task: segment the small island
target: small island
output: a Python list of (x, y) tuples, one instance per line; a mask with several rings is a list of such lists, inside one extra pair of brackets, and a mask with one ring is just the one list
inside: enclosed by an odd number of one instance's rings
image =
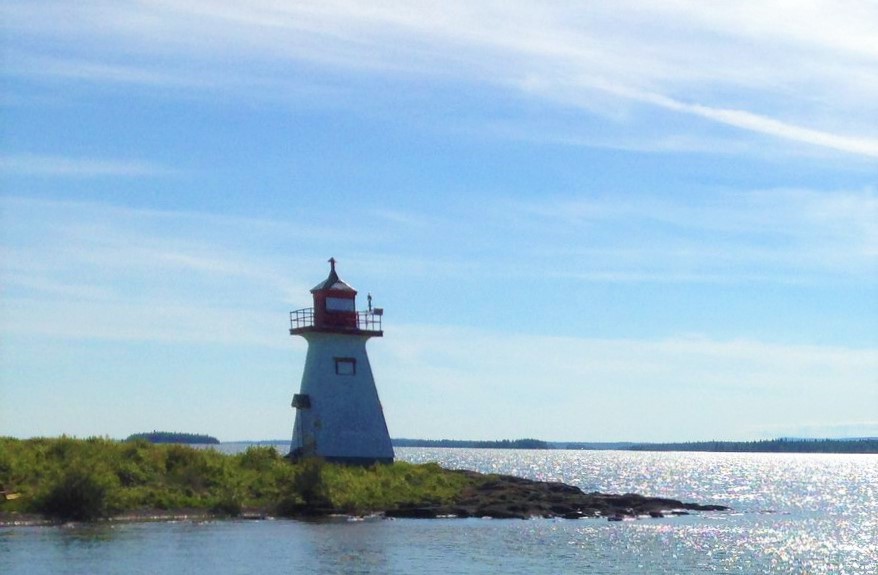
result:
[(575, 486), (462, 470), (447, 470), (434, 463), (416, 465), (403, 462), (368, 467), (337, 465), (314, 458), (292, 463), (271, 447), (253, 446), (235, 456), (177, 444), (153, 444), (141, 439), (123, 442), (102, 438), (78, 439), (65, 437), (27, 439), (0, 438), (0, 525), (78, 521), (163, 519), (185, 517), (326, 517), (335, 515), (403, 517), (412, 518), (459, 517), (522, 518), (537, 517), (561, 517), (570, 519), (596, 517), (618, 519), (727, 509), (717, 505), (703, 505), (630, 494), (585, 493)]
[(177, 432), (153, 431), (151, 432), (133, 434), (127, 437), (126, 441), (144, 440), (153, 443), (168, 443), (189, 444), (208, 445), (221, 443), (218, 438), (209, 435)]

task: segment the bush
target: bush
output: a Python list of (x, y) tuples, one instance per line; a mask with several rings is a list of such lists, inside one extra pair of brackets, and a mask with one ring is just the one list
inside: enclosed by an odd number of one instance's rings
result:
[(323, 478), (324, 464), (323, 460), (316, 458), (306, 458), (300, 462), (297, 467), (293, 482), (293, 486), (295, 490), (306, 504), (310, 506), (331, 506), (328, 490)]
[(312, 457), (304, 459), (293, 465), (287, 465), (287, 472), (279, 476), (278, 480), (279, 486), (278, 493), (275, 499), (274, 512), (280, 516), (296, 516), (304, 514), (319, 514), (319, 511), (334, 508), (325, 479), (325, 470), (333, 466), (325, 464), (322, 459)]
[(65, 520), (90, 521), (109, 515), (108, 496), (113, 486), (110, 479), (92, 470), (88, 470), (79, 465), (75, 465), (69, 469), (50, 486), (44, 496), (40, 498), (37, 504), (37, 509), (46, 515)]
[(275, 448), (268, 446), (249, 446), (246, 451), (238, 456), (239, 466), (244, 469), (263, 472), (267, 471), (278, 462), (282, 461), (282, 458)]

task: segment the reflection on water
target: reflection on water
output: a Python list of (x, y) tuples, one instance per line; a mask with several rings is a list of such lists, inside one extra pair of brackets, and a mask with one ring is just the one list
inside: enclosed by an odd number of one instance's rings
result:
[(437, 460), (447, 465), (571, 482), (589, 490), (626, 491), (732, 505), (736, 512), (614, 523), (601, 520), (396, 520), (305, 522), (284, 520), (151, 523), (86, 526), (15, 528), (0, 530), (0, 572), (4, 574), (156, 573), (279, 574), (306, 573), (547, 573), (662, 574), (702, 573), (757, 574), (875, 574), (878, 563), (878, 456), (723, 454), (397, 449), (398, 457), (409, 460)]
[(729, 505), (740, 511), (826, 512), (846, 515), (867, 512), (878, 513), (878, 456), (839, 454), (704, 453), (603, 451), (527, 450), (426, 449), (396, 448), (398, 458), (414, 462), (436, 461), (447, 467), (471, 469), (485, 472), (509, 474), (547, 481), (561, 481), (579, 486), (586, 491), (617, 492), (633, 492), (647, 495)]

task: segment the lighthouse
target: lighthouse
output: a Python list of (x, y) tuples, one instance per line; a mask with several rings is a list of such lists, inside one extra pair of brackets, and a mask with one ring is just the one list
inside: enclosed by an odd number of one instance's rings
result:
[(388, 463), (393, 462), (394, 454), (366, 350), (366, 343), (370, 338), (383, 336), (382, 325), (383, 309), (373, 307), (370, 293), (367, 311), (357, 311), (356, 304), (357, 291), (338, 277), (336, 270), (336, 259), (330, 258), (330, 272), (328, 277), (312, 289), (313, 307), (290, 312), (290, 335), (303, 336), (308, 345), (300, 392), (293, 397), (292, 406), (296, 411), (290, 454), (293, 459), (315, 455), (330, 461), (359, 464)]

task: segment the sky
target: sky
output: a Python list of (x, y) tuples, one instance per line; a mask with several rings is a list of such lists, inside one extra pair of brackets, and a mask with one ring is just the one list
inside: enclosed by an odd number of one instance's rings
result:
[(878, 3), (853, 1), (445, 2), (125, 0), (101, 1), (2, 0), (0, 9), (0, 436), (115, 436), (153, 430), (207, 433), (226, 441), (288, 438), (295, 418), (289, 402), (300, 385), (307, 343), (288, 334), (290, 310), (311, 306), (310, 288), (327, 277), (332, 256), (342, 278), (385, 309), (383, 338), (371, 339), (367, 348), (392, 437), (470, 439), (535, 438), (557, 441), (755, 440), (785, 436), (844, 437), (878, 434)]

